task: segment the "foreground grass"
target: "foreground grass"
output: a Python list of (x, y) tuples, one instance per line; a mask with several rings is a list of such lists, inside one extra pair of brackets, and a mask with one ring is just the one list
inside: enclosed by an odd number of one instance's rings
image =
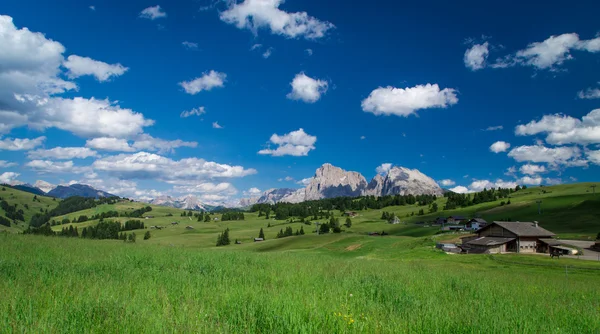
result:
[(599, 272), (573, 270), (566, 279), (563, 271), (541, 267), (514, 266), (490, 260), (488, 256), (450, 256), (435, 251), (428, 245), (395, 259), (377, 259), (349, 256), (346, 245), (357, 242), (349, 239), (341, 245), (307, 251), (256, 252), (215, 249), (203, 249), (160, 246), (142, 242), (130, 244), (114, 241), (97, 241), (29, 236), (0, 235), (0, 332), (199, 332), (328, 333), (361, 332), (377, 333), (420, 332), (469, 333), (475, 332), (506, 333), (592, 333), (600, 330), (600, 309)]

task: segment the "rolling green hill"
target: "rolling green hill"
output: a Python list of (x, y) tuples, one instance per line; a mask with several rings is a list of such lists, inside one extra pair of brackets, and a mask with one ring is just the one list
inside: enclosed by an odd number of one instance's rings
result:
[[(19, 232), (26, 228), (32, 216), (37, 213), (45, 212), (45, 209), (49, 211), (56, 207), (60, 200), (45, 196), (38, 196), (31, 193), (19, 190), (6, 186), (0, 186), (0, 197), (10, 205), (12, 206), (17, 205), (17, 210), (21, 209), (24, 213), (24, 221), (17, 221), (17, 224), (11, 224), (11, 228), (1, 225), (0, 226), (0, 231)], [(6, 212), (0, 207), (0, 216), (6, 216)], [(34, 200), (34, 195), (37, 199)]]

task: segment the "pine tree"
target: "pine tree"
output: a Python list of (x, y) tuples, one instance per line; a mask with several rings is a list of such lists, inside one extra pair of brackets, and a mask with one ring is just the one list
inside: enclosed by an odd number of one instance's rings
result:
[(265, 238), (264, 233), (262, 228), (261, 227), (258, 238), (262, 238), (264, 240)]
[(346, 220), (345, 225), (348, 229), (349, 228), (352, 226), (352, 222), (350, 218), (351, 217), (347, 217)]
[[(305, 233), (303, 227), (304, 226), (301, 226), (300, 231), (300, 235), (304, 235)], [(599, 235), (600, 237), (600, 232)]]
[(204, 221), (206, 222), (210, 222), (211, 220), (211, 218), (209, 214), (206, 214), (205, 217)]
[(151, 238), (151, 234), (150, 231), (146, 231), (144, 236), (144, 240), (147, 240)]
[(229, 228), (227, 228), (223, 233), (222, 240), (222, 244), (224, 245), (228, 245), (230, 244), (229, 233)]

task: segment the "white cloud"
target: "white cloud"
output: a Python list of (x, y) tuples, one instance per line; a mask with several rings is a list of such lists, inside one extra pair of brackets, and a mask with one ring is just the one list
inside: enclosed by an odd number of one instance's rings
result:
[(301, 185), (306, 186), (310, 184), (312, 180), (312, 177), (308, 177), (310, 178), (305, 178), (296, 182), (297, 184)]
[(505, 181), (501, 179), (497, 179), (494, 183), (488, 180), (476, 180), (471, 183), (468, 188), (470, 192), (477, 192), (481, 191), (485, 189), (498, 188), (515, 188), (518, 184), (515, 182), (509, 181)]
[(19, 184), (22, 182), (17, 181), (17, 177), (21, 174), (13, 172), (12, 172), (5, 172), (1, 174), (0, 175), (0, 184), (7, 184), (12, 185)]
[(445, 180), (441, 180), (440, 183), (441, 185), (446, 187), (448, 186), (452, 186), (456, 184), (455, 181), (448, 179), (443, 179)]
[(506, 152), (510, 147), (511, 146), (510, 143), (509, 143), (502, 141), (497, 141), (490, 146), (490, 151), (494, 152), (495, 153)]
[(93, 75), (98, 81), (103, 82), (108, 80), (112, 77), (121, 76), (130, 68), (125, 67), (119, 63), (115, 64), (110, 64), (92, 59), (88, 57), (82, 57), (75, 55), (70, 55), (64, 63), (63, 61), (63, 66), (68, 69), (67, 76), (70, 78), (77, 78), (86, 75)]
[(546, 168), (542, 165), (527, 164), (522, 166), (519, 169), (522, 174), (531, 175), (535, 175), (546, 172)]
[(586, 156), (589, 161), (597, 165), (600, 165), (600, 150), (596, 150), (594, 151), (590, 151), (586, 152)]
[(587, 90), (578, 92), (578, 97), (581, 99), (600, 99), (600, 88), (588, 88)]
[(8, 168), (17, 166), (18, 164), (14, 162), (10, 162), (5, 160), (0, 160), (0, 168)]
[(368, 98), (364, 99), (361, 104), (363, 111), (372, 113), (376, 115), (394, 115), (407, 117), (412, 114), (415, 114), (417, 110), (432, 108), (446, 108), (459, 102), (454, 89), (448, 88), (441, 90), (437, 84), (428, 84), (405, 88), (397, 88), (389, 86), (385, 88), (380, 87), (372, 91)]
[(147, 7), (140, 12), (139, 17), (142, 18), (153, 20), (160, 18), (163, 18), (167, 16), (167, 13), (158, 5), (155, 6)]
[(109, 174), (122, 179), (151, 179), (182, 185), (188, 184), (192, 181), (196, 181), (217, 178), (233, 178), (256, 174), (256, 169), (246, 169), (241, 166), (233, 166), (207, 161), (203, 159), (193, 158), (187, 158), (179, 160), (174, 160), (159, 155), (146, 152), (140, 152), (133, 154), (122, 154), (108, 157), (97, 160), (92, 164), (95, 170), (108, 172)]
[(135, 149), (139, 151), (145, 150), (148, 151), (157, 151), (160, 153), (172, 153), (175, 148), (186, 147), (193, 148), (197, 147), (197, 142), (188, 142), (178, 139), (169, 141), (158, 138), (153, 137), (147, 134), (140, 134), (135, 140), (132, 146)]
[(289, 13), (278, 8), (285, 0), (245, 0), (241, 3), (232, 2), (229, 8), (220, 14), (220, 19), (229, 24), (233, 24), (240, 29), (248, 29), (252, 31), (256, 34), (260, 28), (268, 27), (273, 34), (278, 34), (290, 38), (303, 37), (307, 39), (316, 39), (324, 37), (327, 31), (334, 28), (334, 25), (328, 22), (319, 20), (310, 16), (305, 12), (299, 12)]
[(190, 184), (182, 185), (173, 187), (173, 191), (179, 193), (208, 194), (233, 195), (237, 194), (237, 190), (231, 183), (225, 182), (219, 183), (217, 184), (209, 182), (201, 182), (203, 183)]
[(276, 134), (273, 134), (270, 139), (270, 143), (274, 144), (279, 146), (275, 150), (271, 149), (264, 149), (259, 151), (258, 154), (264, 155), (281, 156), (289, 155), (294, 156), (307, 156), (309, 151), (314, 150), (317, 137), (309, 135), (301, 128), (300, 129), (281, 136)]
[(502, 130), (503, 128), (503, 126), (501, 125), (497, 126), (490, 126), (487, 128), (483, 130), (485, 131), (493, 131)]
[(366, 135), (365, 137), (364, 135), (360, 137), (361, 140), (365, 140), (366, 139)]
[(464, 55), (464, 62), (466, 67), (474, 71), (482, 69), (486, 66), (486, 61), (489, 54), (488, 46), (490, 45), (486, 42), (482, 44), (476, 44), (466, 51)]
[(562, 179), (558, 178), (545, 178), (544, 181), (545, 184), (550, 185), (556, 185), (561, 184), (563, 183)]
[(547, 133), (546, 142), (556, 145), (571, 144), (577, 144), (584, 145), (600, 143), (600, 109), (595, 109), (586, 115), (580, 120), (570, 116), (557, 114), (553, 115), (544, 115), (540, 121), (532, 121), (527, 124), (517, 126), (515, 131), (516, 135), (535, 135), (541, 133)]
[(580, 40), (579, 36), (575, 33), (568, 33), (560, 35), (554, 35), (541, 42), (530, 43), (526, 48), (517, 52), (498, 59), (491, 67), (498, 68), (504, 68), (518, 65), (534, 67), (538, 69), (545, 69), (554, 70), (568, 60), (574, 59), (570, 52), (574, 50), (585, 51), (594, 53), (600, 51), (600, 37), (588, 40)]
[(26, 138), (20, 139), (22, 138), (7, 138), (0, 140), (0, 150), (18, 151), (21, 150), (30, 150), (38, 146), (42, 145), (46, 138), (46, 137), (43, 136), (32, 139)]
[(89, 5), (89, 9), (93, 11), (94, 11), (96, 10), (95, 6), (91, 5), (90, 7)]
[(270, 57), (271, 56), (274, 49), (271, 47), (269, 47), (262, 55), (262, 57), (266, 59)]
[(37, 172), (41, 174), (52, 173), (83, 173), (91, 170), (87, 167), (83, 167), (75, 166), (73, 162), (71, 161), (58, 162), (49, 160), (32, 160), (24, 165), (28, 167)]
[(116, 151), (129, 152), (134, 151), (134, 148), (130, 146), (126, 139), (122, 139), (106, 137), (99, 137), (101, 138), (96, 138), (86, 141), (86, 147), (95, 148), (93, 149), (108, 151)]
[(301, 72), (296, 75), (290, 84), (292, 87), (292, 91), (286, 95), (288, 99), (297, 100), (301, 100), (307, 103), (313, 103), (319, 100), (321, 95), (326, 93), (328, 89), (328, 82), (320, 79), (315, 79), (308, 77), (305, 73)]
[(215, 121), (215, 122), (212, 123), (212, 127), (216, 129), (223, 129), (224, 127), (218, 124), (219, 123)]
[(313, 54), (313, 50), (309, 48), (304, 50), (306, 51), (305, 52), (308, 56), (312, 56)]
[(28, 159), (47, 159), (66, 160), (77, 159), (75, 158), (83, 159), (97, 156), (97, 152), (85, 147), (57, 147), (50, 149), (39, 149), (28, 152)]
[(186, 49), (194, 50), (197, 50), (198, 48), (198, 43), (186, 41), (182, 42), (182, 44)]
[(198, 77), (190, 81), (183, 81), (178, 84), (189, 94), (194, 95), (202, 91), (209, 91), (216, 87), (223, 87), (227, 76), (225, 73), (217, 72), (212, 69), (209, 73), (205, 73), (200, 77)]
[(258, 196), (262, 194), (261, 190), (255, 187), (253, 187), (247, 190), (242, 193), (246, 196)]
[(201, 107), (190, 109), (192, 110), (187, 111), (183, 111), (180, 115), (181, 118), (186, 118), (194, 115), (199, 116), (206, 113), (205, 108), (204, 106), (199, 106)]
[(262, 44), (254, 44), (250, 49), (251, 51), (262, 48)]
[(376, 173), (384, 176), (387, 175), (387, 174), (392, 167), (392, 163), (384, 163), (377, 167), (376, 168)]
[(526, 176), (521, 178), (517, 181), (519, 184), (530, 185), (539, 185), (541, 184), (543, 180), (541, 177), (537, 176), (529, 177), (531, 176)]
[(449, 189), (451, 191), (455, 193), (465, 194), (470, 192), (468, 188), (463, 186), (459, 186)]
[(543, 146), (536, 145), (534, 146), (522, 146), (516, 147), (509, 152), (508, 156), (520, 162), (547, 163), (551, 165), (580, 166), (586, 166), (587, 164), (585, 161), (580, 159), (581, 155), (580, 149), (576, 147), (562, 147), (550, 148)]

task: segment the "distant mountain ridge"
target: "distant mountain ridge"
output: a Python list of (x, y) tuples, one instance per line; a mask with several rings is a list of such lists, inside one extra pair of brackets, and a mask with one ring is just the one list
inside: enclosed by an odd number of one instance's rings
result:
[(65, 186), (59, 185), (46, 194), (49, 196), (63, 199), (74, 196), (78, 196), (92, 198), (111, 197), (115, 197), (117, 196), (101, 190), (98, 190), (88, 185), (80, 184), (71, 184), (73, 185)]
[(13, 188), (27, 192), (37, 195), (46, 195), (46, 193), (42, 190), (30, 184), (19, 184), (21, 185), (16, 185), (12, 186)]
[(305, 188), (297, 189), (270, 189), (266, 191), (260, 197), (239, 200), (242, 206), (265, 203), (272, 204), (281, 202), (298, 203), (305, 201), (339, 197), (378, 196), (397, 195), (443, 195), (444, 191), (434, 180), (416, 169), (410, 169), (403, 167), (392, 167), (385, 176), (377, 174), (369, 183), (359, 172), (347, 171), (327, 163), (316, 170), (315, 174)]
[(150, 201), (149, 203), (155, 205), (165, 206), (187, 210), (204, 211), (208, 211), (213, 208), (203, 203), (195, 196), (191, 195), (187, 195), (182, 197), (176, 198), (170, 196), (164, 195), (165, 196), (160, 196)]

